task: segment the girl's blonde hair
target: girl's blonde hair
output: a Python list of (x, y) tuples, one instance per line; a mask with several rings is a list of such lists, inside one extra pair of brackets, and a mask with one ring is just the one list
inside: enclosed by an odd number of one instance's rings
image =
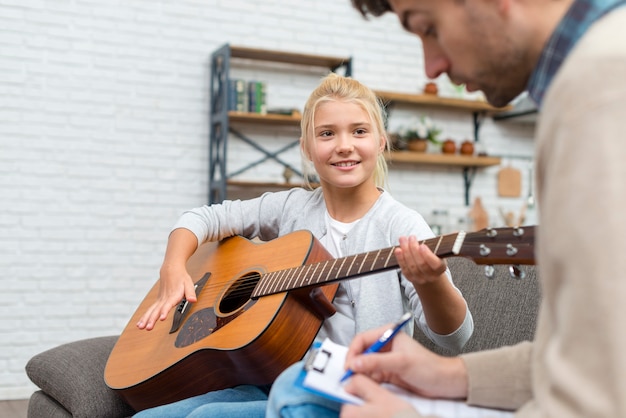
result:
[[(304, 150), (310, 141), (315, 138), (314, 123), (316, 109), (322, 104), (331, 101), (343, 101), (357, 104), (367, 113), (378, 137), (385, 141), (385, 152), (390, 151), (390, 143), (385, 129), (386, 113), (382, 104), (374, 92), (363, 84), (349, 77), (345, 77), (334, 73), (330, 73), (322, 79), (321, 83), (311, 94), (305, 105), (301, 120), (301, 152), (304, 163), (303, 172), (305, 185), (310, 186), (310, 181), (314, 174), (314, 170), (305, 154)], [(388, 170), (384, 151), (378, 155), (376, 167), (373, 175), (375, 184), (380, 187), (384, 187), (386, 182)]]

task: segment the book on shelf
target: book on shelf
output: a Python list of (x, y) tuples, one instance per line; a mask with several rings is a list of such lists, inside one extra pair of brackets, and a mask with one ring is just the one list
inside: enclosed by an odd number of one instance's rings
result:
[[(363, 404), (363, 400), (347, 392), (344, 388), (341, 379), (345, 372), (344, 365), (348, 348), (327, 339), (322, 343), (316, 343), (305, 359), (305, 364), (296, 382), (296, 386), (318, 395), (342, 403)], [(463, 400), (434, 399), (422, 397), (409, 392), (397, 386), (385, 383), (384, 387), (411, 404), (419, 413), (426, 415), (432, 415), (444, 418), (508, 418), (513, 417), (513, 412), (467, 405)]]
[(247, 84), (246, 80), (238, 78), (233, 78), (228, 80), (228, 111), (247, 112), (248, 110), (248, 105)]
[(267, 114), (266, 93), (266, 83), (261, 81), (252, 80), (248, 82), (248, 111), (252, 113)]

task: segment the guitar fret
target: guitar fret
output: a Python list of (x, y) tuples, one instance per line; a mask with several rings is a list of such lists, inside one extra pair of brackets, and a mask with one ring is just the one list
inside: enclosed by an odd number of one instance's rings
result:
[(338, 260), (339, 259), (334, 259), (332, 264), (328, 270), (327, 275), (333, 278), (333, 279), (337, 279), (339, 277), (336, 273), (335, 270), (335, 266)]
[(438, 241), (437, 242), (435, 249), (432, 251), (436, 254), (438, 254), (438, 250), (441, 243), (443, 239), (443, 236), (440, 236)]
[(367, 259), (367, 253), (364, 254), (360, 254), (364, 256), (364, 257), (361, 263), (360, 264), (358, 272), (359, 274), (363, 271), (363, 267), (365, 262)]
[[(322, 263), (315, 263), (314, 265), (315, 267), (312, 273), (309, 274), (307, 278), (307, 284), (311, 285), (311, 279), (314, 279), (317, 271), (318, 269)], [(314, 283), (319, 283), (319, 280), (315, 279)]]
[(300, 273), (298, 277), (297, 284), (298, 285), (294, 287), (303, 287), (305, 281), (308, 275), (306, 271), (310, 270), (310, 265), (305, 265), (300, 268)]
[(284, 285), (285, 282), (289, 283), (290, 282), (289, 273), (293, 271), (292, 269), (287, 269), (289, 270), (284, 270), (280, 271), (278, 275), (276, 275), (276, 280), (272, 281), (279, 290), (283, 288), (284, 288), (285, 284)]
[(371, 265), (370, 270), (374, 270), (375, 268), (377, 259), (381, 252), (379, 249)]
[(352, 262), (351, 262), (349, 267), (348, 268), (348, 272), (347, 270), (346, 275), (352, 275), (352, 268), (356, 260), (356, 256), (351, 256)]
[(269, 291), (271, 292), (275, 292), (279, 286), (279, 280), (271, 280), (269, 283)]
[(339, 267), (335, 276), (335, 278), (344, 277), (348, 276), (347, 275), (346, 273), (340, 273), (342, 272), (347, 259), (346, 257), (345, 257), (341, 259), (341, 264)]
[(271, 285), (271, 280), (274, 274), (270, 273), (269, 274), (262, 276), (262, 277), (258, 286), (261, 293), (265, 293), (269, 285)]
[(395, 246), (390, 248), (387, 258), (384, 265), (386, 268), (389, 264), (389, 261), (394, 253), (396, 247)]

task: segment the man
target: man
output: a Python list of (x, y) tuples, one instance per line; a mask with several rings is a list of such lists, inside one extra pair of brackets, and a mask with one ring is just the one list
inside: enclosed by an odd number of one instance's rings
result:
[(366, 400), (363, 406), (343, 406), (342, 418), (377, 416), (418, 417), (419, 413), (371, 380), (393, 382), (425, 396), (464, 399), (471, 404), (517, 410), (516, 417), (626, 417), (626, 324), (626, 220), (622, 214), (626, 204), (626, 141), (622, 134), (626, 116), (626, 8), (621, 0), (351, 0), (364, 16), (394, 12), (407, 30), (419, 36), (423, 43), (426, 73), (431, 79), (446, 72), (455, 83), (465, 83), (469, 90), (482, 90), (492, 105), (503, 106), (526, 89), (541, 109), (536, 133), (536, 157), (540, 223), (536, 249), (543, 294), (535, 340), (510, 347), (446, 358), (431, 353), (403, 334), (395, 338), (386, 354), (358, 355), (383, 332), (377, 329), (357, 336), (350, 349), (347, 363), (356, 373), (346, 388)]

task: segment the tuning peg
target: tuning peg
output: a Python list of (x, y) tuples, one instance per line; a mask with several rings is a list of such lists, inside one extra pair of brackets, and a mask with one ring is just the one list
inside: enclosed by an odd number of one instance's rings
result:
[(480, 244), (479, 248), (479, 252), (481, 256), (487, 256), (491, 253), (491, 249), (484, 244)]
[(516, 247), (509, 243), (510, 244), (507, 244), (506, 254), (509, 256), (513, 256), (517, 254), (518, 253), (518, 249)]
[(494, 265), (486, 265), (484, 268), (484, 272), (485, 276), (489, 279), (493, 279), (493, 278), (495, 274), (495, 268), (492, 266)]
[(492, 238), (496, 237), (498, 234), (497, 230), (493, 228), (487, 228), (486, 232), (486, 236)]
[(517, 227), (515, 229), (514, 227), (512, 234), (514, 235), (512, 236), (520, 237), (524, 235), (524, 229), (521, 227)]
[(520, 279), (524, 279), (526, 275), (525, 271), (522, 270), (519, 266), (515, 265), (511, 265), (510, 267), (509, 265), (509, 273), (511, 277), (511, 278)]

